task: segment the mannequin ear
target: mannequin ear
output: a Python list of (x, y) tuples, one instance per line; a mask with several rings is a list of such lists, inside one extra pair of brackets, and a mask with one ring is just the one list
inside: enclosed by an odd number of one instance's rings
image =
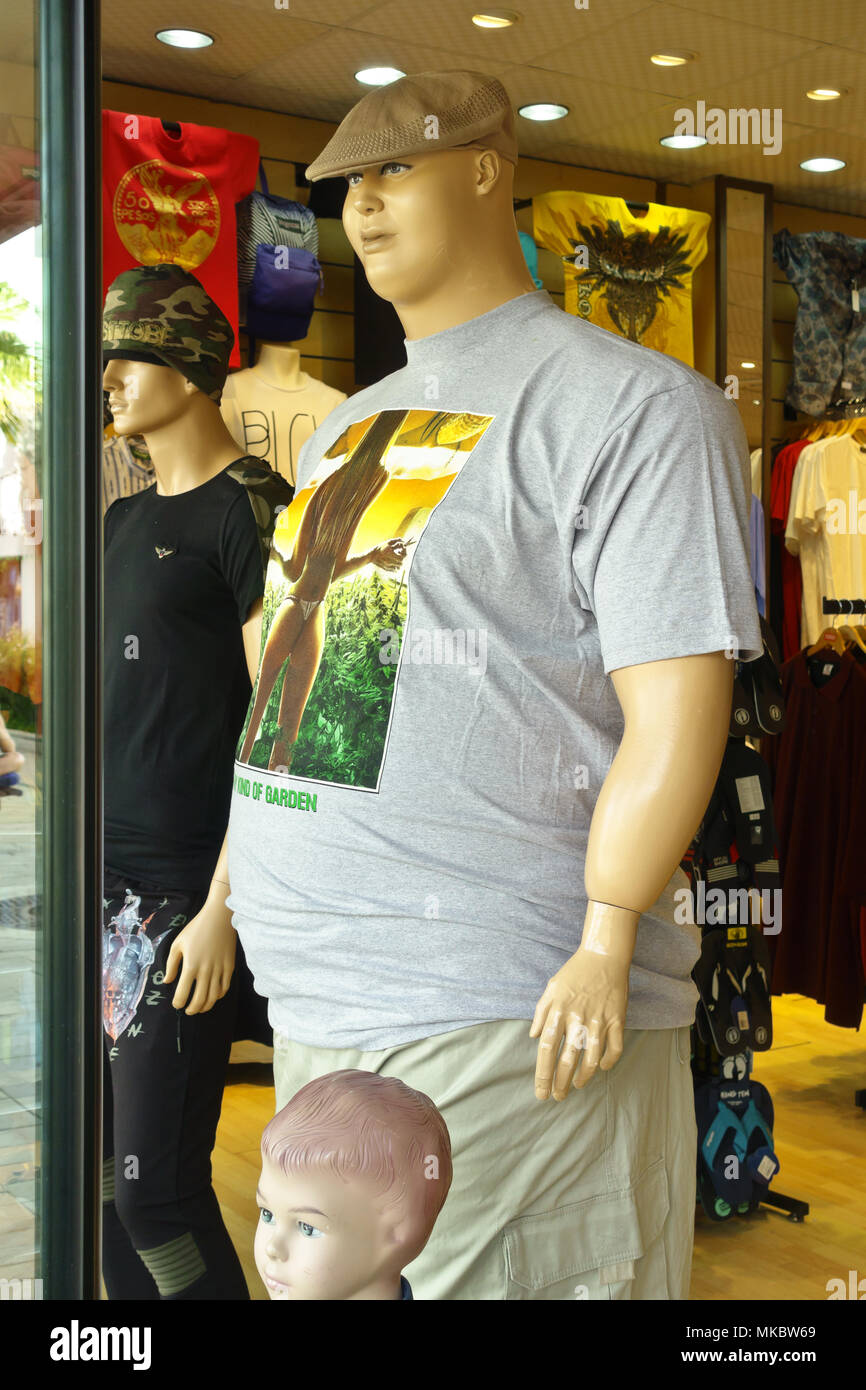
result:
[(477, 164), (477, 187), (480, 192), (487, 192), (491, 190), (498, 184), (501, 174), (501, 160), (497, 152), (493, 150), (483, 150)]
[[(405, 1250), (416, 1246), (419, 1233), (418, 1228), (419, 1224), (417, 1212), (413, 1212), (403, 1204), (402, 1209), (398, 1208), (387, 1222), (384, 1233), (383, 1250), (392, 1251), (397, 1247)], [(408, 1262), (411, 1257), (407, 1256), (404, 1262)]]

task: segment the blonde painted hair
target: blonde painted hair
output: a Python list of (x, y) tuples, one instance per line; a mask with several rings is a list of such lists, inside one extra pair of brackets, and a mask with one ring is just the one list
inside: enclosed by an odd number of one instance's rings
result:
[(405, 1203), (410, 1213), (412, 1235), (406, 1261), (416, 1256), (427, 1242), (450, 1187), (452, 1176), (450, 1137), (444, 1119), (430, 1098), (395, 1078), (352, 1068), (323, 1075), (305, 1085), (265, 1128), (261, 1142), (262, 1156), (287, 1175), (314, 1168), (330, 1172), (348, 1181), (359, 1177), (372, 1185), (378, 1197), (387, 1195), (386, 1206)]

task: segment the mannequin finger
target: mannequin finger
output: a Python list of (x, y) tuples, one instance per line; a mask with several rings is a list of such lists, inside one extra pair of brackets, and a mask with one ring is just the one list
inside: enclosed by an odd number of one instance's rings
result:
[(218, 974), (214, 974), (211, 979), (204, 1001), (199, 1011), (202, 1013), (210, 1011), (222, 996), (221, 987), (221, 978)]
[(579, 1016), (570, 1023), (566, 1032), (564, 1045), (560, 1054), (553, 1084), (554, 1099), (563, 1099), (570, 1088), (577, 1064), (586, 1041), (586, 1029)]
[(164, 976), (164, 982), (168, 984), (173, 981), (178, 965), (183, 959), (182, 950), (176, 942), (171, 947), (168, 956)]
[(552, 1005), (541, 1028), (538, 1047), (535, 1080), (535, 1095), (541, 1099), (548, 1098), (553, 1077), (563, 1031), (564, 1018), (562, 1009)]
[(551, 993), (548, 986), (537, 1003), (530, 1029), (529, 1037), (534, 1037), (538, 1036), (543, 1025), (544, 1018), (550, 1006), (551, 1000)]
[(203, 973), (196, 980), (196, 987), (189, 1005), (186, 1011), (189, 1015), (204, 1011), (203, 1007), (208, 997), (210, 986), (210, 973)]
[(172, 1002), (175, 1008), (183, 1008), (186, 1004), (193, 986), (194, 978), (193, 972), (184, 959)]
[(580, 1048), (573, 1046), (564, 1048), (559, 1057), (552, 1088), (552, 1093), (555, 1100), (559, 1101), (565, 1098), (571, 1083), (580, 1055)]
[(579, 1068), (574, 1081), (575, 1088), (580, 1089), (587, 1084), (597, 1070), (601, 1051), (601, 1044), (597, 1031), (593, 1031), (587, 1040)]
[(606, 1045), (600, 1064), (602, 1070), (607, 1070), (614, 1066), (622, 1054), (624, 1042), (623, 1037), (623, 1027), (620, 1020), (616, 1020), (608, 1026)]

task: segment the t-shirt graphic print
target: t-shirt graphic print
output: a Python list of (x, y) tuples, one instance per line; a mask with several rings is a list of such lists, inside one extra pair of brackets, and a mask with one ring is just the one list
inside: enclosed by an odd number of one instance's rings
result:
[(346, 427), (277, 522), (267, 574), (258, 678), (236, 753), (240, 765), (313, 782), (377, 792), (384, 762), (403, 647), (409, 570), (431, 514), (450, 488), (493, 418), (487, 414), (407, 409), (387, 409)]

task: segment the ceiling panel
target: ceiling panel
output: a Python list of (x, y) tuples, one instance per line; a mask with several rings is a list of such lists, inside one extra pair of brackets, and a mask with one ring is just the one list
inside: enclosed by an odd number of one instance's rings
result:
[(521, 153), (536, 153), (554, 141), (557, 145), (574, 140), (579, 143), (595, 133), (609, 131), (611, 123), (666, 109), (670, 99), (657, 93), (617, 87), (605, 81), (606, 72), (597, 73), (599, 81), (582, 79), (579, 83), (567, 73), (544, 73), (533, 67), (515, 67), (500, 75), (515, 108), (538, 101), (559, 102), (569, 107), (569, 115), (555, 122), (533, 122), (521, 117), (517, 120), (519, 145)]
[(508, 6), (522, 15), (521, 21), (509, 28), (498, 30), (481, 30), (471, 22), (472, 14), (484, 9), (483, 1), (439, 0), (435, 4), (411, 3), (406, 0), (386, 0), (352, 23), (354, 28), (372, 32), (384, 37), (422, 43), (449, 50), (457, 60), (453, 66), (472, 68), (477, 57), (496, 64), (533, 63), (538, 55), (557, 52), (561, 47), (570, 46), (632, 22), (638, 11), (656, 7), (648, 0), (605, 0), (601, 4), (593, 2), (585, 9), (577, 9), (571, 0), (549, 0), (545, 3), (515, 3)]
[[(866, 63), (862, 57), (851, 52), (828, 46), (817, 49), (783, 64), (743, 78), (730, 78), (721, 84), (714, 84), (706, 94), (707, 103), (727, 109), (734, 106), (779, 108), (782, 112), (783, 127), (790, 123), (831, 132), (835, 130), (866, 135)], [(833, 87), (848, 91), (840, 99), (828, 102), (814, 101), (805, 96), (807, 91), (819, 87)], [(866, 21), (866, 0), (861, 1)]]
[[(259, 86), (286, 93), (279, 109), (338, 122), (369, 89), (355, 80), (353, 72), (366, 66), (390, 63), (409, 73), (453, 69), (456, 65), (449, 51), (398, 40), (384, 45), (376, 35), (338, 29), (328, 29), (297, 52), (283, 54), (262, 65), (244, 80), (244, 88), (251, 93), (249, 104), (260, 105)], [(502, 76), (501, 64), (479, 61), (475, 62), (478, 71)]]
[[(278, 12), (270, 5), (239, 5), (220, 0), (195, 1), (179, 5), (172, 0), (149, 0), (149, 4), (103, 3), (103, 73), (106, 79), (181, 89), (179, 83), (197, 84), (202, 76), (215, 75), (233, 77), (248, 73), (280, 54), (287, 55), (316, 36), (328, 32), (327, 26), (294, 17), (294, 11)], [(157, 30), (175, 27), (198, 28), (214, 36), (216, 42), (208, 48), (196, 50), (174, 49), (154, 39)], [(198, 85), (186, 89), (197, 94)]]
[[(799, 56), (814, 47), (809, 41), (726, 22), (718, 18), (679, 10), (668, 4), (655, 4), (629, 17), (627, 24), (576, 41), (573, 45), (534, 58), (533, 65), (582, 76), (590, 74), (620, 86), (652, 90), (663, 94), (700, 96), (710, 83), (729, 82), (734, 74), (738, 79)], [(651, 54), (671, 48), (689, 50), (698, 54), (697, 60), (676, 68), (659, 68), (650, 61)]]
[(685, 10), (720, 17), (734, 29), (763, 27), (772, 34), (786, 34), (811, 39), (817, 43), (828, 43), (866, 53), (866, 29), (863, 0), (833, 0), (829, 3), (817, 3), (813, 0), (669, 0), (672, 6)]

